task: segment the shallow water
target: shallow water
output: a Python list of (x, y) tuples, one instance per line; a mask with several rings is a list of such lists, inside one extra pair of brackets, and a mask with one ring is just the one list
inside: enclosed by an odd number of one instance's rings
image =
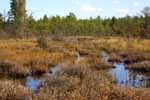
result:
[[(150, 88), (150, 74), (148, 75), (143, 74), (136, 72), (133, 70), (126, 69), (124, 63), (116, 63), (114, 64), (115, 68), (110, 69), (110, 71), (109, 71), (114, 78), (115, 78), (116, 82), (117, 85), (119, 86), (126, 87), (143, 88)], [(31, 89), (35, 93), (37, 93), (40, 87), (46, 84), (46, 81), (51, 78), (55, 76), (57, 72), (59, 72), (61, 69), (60, 65), (55, 65), (57, 66), (52, 67), (49, 71), (44, 77), (36, 78), (32, 76), (28, 76), (26, 79), (25, 84), (25, 86)], [(110, 62), (108, 62), (109, 58), (109, 55), (108, 54), (104, 52), (102, 55), (103, 59), (104, 60), (106, 64), (110, 64)], [(76, 62), (79, 62), (81, 59), (80, 55), (78, 53), (77, 56)]]
[[(46, 76), (37, 77), (39, 78), (32, 76), (28, 76), (25, 80), (25, 85), (26, 87), (31, 89), (34, 93), (37, 93), (40, 87), (45, 85), (47, 81), (48, 80), (54, 77), (61, 69), (61, 64), (60, 66), (59, 64), (55, 66), (49, 69), (51, 70), (47, 71), (49, 72), (44, 75)], [(80, 62), (81, 58), (80, 54), (78, 52), (77, 55), (76, 61), (77, 63)]]
[(111, 71), (112, 75), (115, 79), (116, 80), (116, 84), (119, 86), (129, 87), (140, 88), (150, 88), (150, 75), (147, 75), (136, 72), (133, 70), (125, 69), (125, 67), (123, 63), (117, 63), (119, 64), (115, 64), (116, 68), (113, 68)]
[(57, 66), (51, 68), (48, 73), (45, 74), (45, 76), (37, 77), (32, 76), (28, 76), (25, 80), (25, 85), (26, 87), (31, 89), (34, 93), (37, 93), (40, 87), (45, 85), (47, 80), (55, 76), (57, 72), (59, 72), (61, 69), (59, 65), (55, 65)]
[[(123, 63), (114, 63), (115, 68), (110, 69), (109, 73), (111, 73), (111, 74), (114, 78), (117, 86), (126, 87), (141, 88), (150, 88), (150, 74), (144, 73), (142, 73), (138, 71), (127, 69), (125, 68), (125, 64)], [(108, 62), (109, 58), (109, 54), (105, 52), (102, 53), (103, 60), (104, 60), (106, 64), (110, 64), (110, 62)]]
[(26, 82), (25, 86), (29, 88), (36, 93), (39, 89), (41, 83), (40, 80), (35, 78), (31, 76), (28, 76), (26, 79), (26, 80), (25, 84)]

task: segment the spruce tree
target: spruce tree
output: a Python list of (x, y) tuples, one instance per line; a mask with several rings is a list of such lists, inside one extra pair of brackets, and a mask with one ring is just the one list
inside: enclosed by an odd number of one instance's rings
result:
[(10, 9), (11, 7), (10, 12), (10, 16), (12, 23), (13, 33), (17, 36), (22, 36), (24, 34), (25, 30), (25, 25), (26, 11), (26, 0), (11, 0), (10, 5)]
[(1, 12), (0, 14), (0, 30), (2, 30), (3, 22), (3, 18)]

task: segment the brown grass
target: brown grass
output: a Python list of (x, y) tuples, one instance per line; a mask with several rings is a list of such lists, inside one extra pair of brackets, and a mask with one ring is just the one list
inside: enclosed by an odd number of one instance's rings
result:
[[(121, 38), (116, 37), (104, 38), (96, 38), (92, 37), (88, 38), (78, 37), (71, 37), (67, 38), (51, 39), (48, 42), (48, 47), (45, 49), (41, 49), (38, 45), (35, 39), (25, 40), (27, 39), (17, 40), (0, 40), (0, 75), (2, 76), (7, 75), (15, 78), (19, 76), (24, 77), (30, 73), (37, 75), (43, 74), (48, 71), (49, 67), (52, 65), (68, 62), (70, 63), (62, 65), (62, 71), (53, 78), (48, 80), (47, 85), (46, 85), (40, 89), (38, 94), (33, 97), (30, 95), (30, 91), (26, 89), (26, 88), (16, 81), (0, 80), (0, 100), (23, 100), (25, 95), (29, 96), (33, 100), (50, 100), (48, 99), (56, 100), (60, 99), (65, 100), (149, 100), (150, 95), (149, 94), (150, 89), (135, 89), (116, 87), (113, 82), (113, 79), (107, 74), (105, 69), (111, 68), (113, 65), (108, 65), (104, 63), (101, 57), (103, 50), (107, 51), (112, 54), (110, 54), (110, 61), (120, 61), (121, 57), (125, 57), (131, 62), (137, 63), (140, 65), (144, 66), (144, 68), (148, 68), (150, 56), (149, 55), (150, 49), (149, 44), (150, 46), (150, 40), (145, 40)], [(77, 56), (78, 51), (81, 55), (82, 59), (78, 62), (76, 62)], [(147, 60), (147, 62), (143, 62), (143, 60)], [(142, 64), (137, 62), (142, 61)], [(118, 53), (122, 51), (124, 53)], [(94, 70), (98, 68), (100, 70)], [(133, 66), (137, 66), (136, 64)]]
[[(17, 76), (26, 76), (29, 72), (36, 75), (37, 74), (39, 75), (45, 73), (49, 69), (50, 65), (53, 65), (61, 63), (67, 60), (72, 61), (76, 60), (76, 55), (78, 51), (82, 57), (86, 57), (88, 60), (85, 61), (89, 63), (86, 65), (91, 64), (99, 69), (99, 66), (103, 66), (103, 68), (110, 68), (110, 66), (105, 65), (101, 60), (102, 49), (111, 52), (110, 57), (110, 61), (119, 61), (120, 57), (117, 53), (122, 51), (121, 57), (126, 56), (128, 60), (128, 62), (134, 62), (144, 60), (149, 60), (150, 58), (148, 51), (150, 51), (149, 44), (149, 40), (142, 40), (132, 39), (120, 38), (122, 39), (117, 38), (113, 38), (111, 37), (106, 39), (104, 38), (93, 38), (95, 37), (87, 38), (80, 37), (76, 38), (71, 37), (67, 38), (62, 38), (62, 39), (58, 41), (54, 40), (53, 39), (48, 41), (48, 46), (45, 51), (39, 47), (35, 39), (27, 40), (24, 39), (20, 40), (0, 40), (0, 60), (3, 67), (3, 63), (6, 63), (12, 66), (9, 70), (12, 75)], [(132, 52), (130, 53), (131, 50), (137, 51), (139, 53)], [(0, 73), (2, 74), (8, 71), (1, 71)], [(146, 53), (141, 53), (142, 51)]]
[(108, 61), (109, 62), (121, 62), (121, 57), (115, 53), (110, 53), (109, 57), (110, 57)]
[(150, 52), (150, 48), (149, 46), (150, 44), (150, 40), (140, 39), (125, 38), (115, 37), (111, 37), (109, 38), (102, 38), (98, 40), (99, 44), (100, 47), (108, 52), (112, 52), (125, 51), (133, 51), (131, 50), (142, 52)]
[(114, 67), (113, 64), (106, 64), (103, 60), (99, 58), (95, 58), (94, 61), (93, 61), (96, 69), (109, 69)]
[(0, 75), (9, 76), (10, 77), (14, 77), (18, 78), (25, 77), (28, 75), (29, 75), (30, 72), (28, 68), (23, 67), (22, 65), (18, 65), (17, 63), (8, 61), (2, 61), (4, 62), (0, 62)]
[[(9, 40), (7, 41), (3, 40), (3, 42), (1, 39), (0, 44), (0, 65), (0, 74), (7, 73), (11, 74), (15, 76), (19, 76), (25, 75), (30, 72), (30, 73), (35, 74), (41, 74), (47, 72), (51, 64), (52, 65), (57, 64), (63, 62), (67, 58), (70, 56), (70, 59), (72, 55), (68, 54), (58, 50), (52, 51), (54, 50), (49, 51), (41, 49), (37, 46), (37, 43), (33, 40), (16, 40), (18, 41), (13, 40)], [(4, 71), (3, 72), (3, 67), (6, 70)], [(52, 44), (48, 44), (50, 45)], [(52, 46), (48, 46), (50, 47)], [(6, 68), (5, 66), (6, 64)], [(21, 74), (22, 72), (22, 75)]]
[[(54, 99), (54, 100), (59, 98), (65, 100), (89, 100), (87, 99), (93, 100), (97, 100), (105, 98), (106, 94), (109, 90), (110, 89), (109, 87), (110, 83), (108, 79), (107, 81), (107, 78), (100, 75), (101, 72), (92, 71), (89, 69), (83, 67), (75, 66), (71, 66), (73, 67), (68, 67), (63, 69), (56, 77), (51, 80), (49, 80), (47, 86), (44, 87), (40, 89), (40, 91), (37, 97), (34, 97), (38, 100), (47, 100), (47, 98), (51, 98)], [(105, 88), (104, 87), (105, 85), (109, 86)]]
[(30, 100), (31, 100), (32, 94), (30, 91), (31, 90), (26, 89), (24, 86), (20, 85), (21, 84), (16, 81), (1, 80), (0, 81), (0, 100), (27, 100), (25, 99)]
[(130, 63), (134, 63), (146, 60), (150, 60), (150, 53), (140, 52), (136, 52), (138, 51), (134, 52), (136, 51), (130, 51), (126, 52), (122, 52), (119, 54), (122, 58), (126, 59), (125, 62), (125, 63), (130, 64)]
[(62, 64), (62, 69), (59, 73), (58, 72), (54, 78), (48, 79), (46, 85), (40, 88), (39, 92), (35, 95), (31, 95), (33, 94), (29, 90), (22, 86), (19, 82), (15, 81), (1, 80), (0, 83), (0, 99), (3, 100), (24, 100), (24, 98), (28, 98), (28, 100), (48, 100), (50, 99), (55, 100), (59, 99), (66, 100), (149, 100), (150, 96), (149, 93), (150, 89), (134, 89), (128, 88), (116, 87), (113, 83), (112, 79), (105, 71), (101, 70), (100, 71), (94, 70), (85, 66), (77, 64), (73, 64), (69, 63), (70, 64)]
[(126, 64), (126, 68), (127, 68), (140, 71), (146, 71), (147, 72), (148, 71), (149, 73), (150, 69), (150, 61), (142, 61), (140, 62), (127, 65)]
[(71, 67), (66, 67), (61, 70), (61, 72), (57, 74), (57, 76), (50, 80), (48, 80), (48, 82), (46, 86), (42, 87), (37, 95), (37, 96), (34, 97), (35, 100), (48, 100), (48, 98), (54, 99), (55, 100), (59, 99), (68, 100), (149, 100), (150, 95), (149, 94), (150, 89), (134, 89), (117, 87), (113, 84), (112, 83), (110, 76), (109, 76), (103, 71), (98, 71), (92, 70), (82, 66), (76, 65), (75, 65)]

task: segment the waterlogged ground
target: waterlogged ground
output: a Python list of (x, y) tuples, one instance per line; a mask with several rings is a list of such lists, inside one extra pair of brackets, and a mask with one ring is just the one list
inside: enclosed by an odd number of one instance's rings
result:
[[(108, 62), (110, 58), (109, 56), (110, 55), (105, 52), (103, 52), (102, 55), (102, 57), (105, 63), (109, 65), (109, 64), (113, 64), (114, 67), (110, 69), (108, 69), (108, 71), (112, 76), (115, 80), (115, 84), (120, 87), (138, 88), (150, 88), (150, 74), (148, 75), (144, 75), (144, 73), (140, 74), (142, 73), (129, 69), (128, 70), (125, 66), (125, 63), (121, 62), (120, 63), (114, 62)], [(45, 76), (42, 76), (38, 78), (36, 78), (33, 76), (29, 76), (27, 77), (25, 82), (25, 86), (29, 88), (35, 93), (37, 93), (38, 92), (40, 87), (45, 85), (48, 79), (50, 79), (54, 77), (55, 77), (56, 74), (61, 71), (61, 69), (60, 65), (56, 65), (54, 66), (50, 69), (49, 69), (48, 73), (45, 74)], [(77, 58), (75, 62), (80, 62), (81, 58), (82, 58), (78, 52), (77, 54)]]
[(0, 80), (0, 100), (47, 100), (51, 99), (56, 100), (60, 99), (65, 100), (130, 100), (149, 100), (150, 84), (150, 75), (148, 74), (150, 71), (150, 46), (150, 40), (141, 40), (121, 38), (106, 38), (84, 37), (70, 37), (66, 38), (48, 39), (48, 48), (43, 49), (39, 47), (38, 43), (34, 39), (28, 40), (0, 40), (0, 76), (2, 77)]
[[(115, 80), (116, 85), (122, 87), (137, 88), (149, 88), (150, 86), (150, 74), (147, 75), (143, 73), (142, 72), (142, 75), (140, 71), (132, 70), (134, 69), (129, 69), (125, 67), (125, 63), (123, 62), (126, 60), (122, 60), (119, 62), (113, 62), (114, 67), (115, 68), (110, 69), (109, 72), (114, 78)], [(109, 62), (109, 60), (110, 58), (108, 53), (104, 52), (103, 51), (102, 56), (106, 64), (113, 63), (111, 62)]]
[(35, 94), (38, 93), (38, 92), (40, 88), (41, 87), (47, 84), (47, 81), (52, 78), (55, 77), (55, 76), (61, 69), (60, 65), (55, 65), (57, 66), (53, 66), (52, 69), (51, 67), (47, 73), (45, 73), (45, 75), (37, 77), (31, 76), (27, 76), (27, 77), (24, 82), (24, 83), (26, 87), (31, 89)]
[(125, 87), (141, 88), (150, 88), (150, 75), (145, 75), (140, 73), (140, 72), (138, 73), (132, 70), (126, 69), (124, 64), (122, 63), (119, 63), (115, 64), (115, 66), (117, 68), (113, 68), (111, 71), (111, 75), (112, 74), (116, 81), (116, 83), (118, 86)]

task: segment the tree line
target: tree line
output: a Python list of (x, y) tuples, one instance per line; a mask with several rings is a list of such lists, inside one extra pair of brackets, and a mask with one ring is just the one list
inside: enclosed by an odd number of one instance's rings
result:
[(28, 16), (26, 13), (26, 0), (10, 0), (10, 8), (11, 8), (7, 15), (9, 17), (5, 18), (5, 16), (0, 13), (0, 34), (2, 38), (4, 36), (9, 37), (31, 37), (43, 35), (44, 36), (74, 36), (78, 35), (89, 36), (89, 35), (94, 36), (118, 36), (133, 37), (150, 38), (150, 7), (146, 7), (142, 10), (140, 15), (134, 16), (130, 16), (128, 15), (124, 17), (120, 18), (113, 17), (111, 18), (106, 18), (104, 19), (99, 16), (95, 18), (83, 19), (78, 19), (74, 13), (69, 13), (66, 17), (62, 17), (58, 15), (49, 17), (46, 15), (42, 16), (44, 17), (38, 20), (34, 19), (32, 15)]

